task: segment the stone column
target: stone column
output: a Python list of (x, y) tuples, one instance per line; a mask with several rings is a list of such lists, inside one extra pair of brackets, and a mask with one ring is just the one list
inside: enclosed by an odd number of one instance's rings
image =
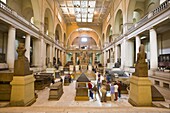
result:
[(46, 54), (47, 50), (46, 52), (47, 46), (47, 44), (43, 41), (45, 40), (41, 39), (41, 43), (43, 44), (43, 46), (41, 45), (41, 49), (42, 47), (41, 51), (43, 52), (41, 52), (43, 60), (43, 68), (46, 68), (46, 64), (47, 60), (46, 62), (47, 58), (47, 52)]
[(73, 53), (73, 65), (76, 65), (75, 57), (76, 57), (75, 53), (73, 51), (72, 55)]
[(31, 36), (28, 34), (27, 33), (25, 40), (25, 46), (26, 50), (25, 55), (28, 59), (29, 63), (30, 61), (30, 48)]
[(137, 60), (137, 53), (139, 53), (139, 48), (141, 44), (141, 40), (139, 36), (136, 36), (136, 41), (135, 39), (136, 43), (136, 62)]
[(107, 60), (107, 53), (108, 52), (104, 51), (104, 66), (106, 66)]
[(50, 61), (52, 64), (53, 60), (53, 48), (51, 44), (50, 46)]
[(41, 48), (40, 44), (42, 42), (38, 39), (34, 39), (33, 42), (33, 65), (38, 66), (40, 66), (41, 58), (41, 53), (40, 46)]
[(57, 59), (56, 63), (59, 63), (57, 62), (58, 60), (58, 49), (56, 47), (56, 59)]
[(115, 64), (117, 62), (118, 54), (118, 48), (116, 44), (115, 46), (115, 60), (114, 58), (115, 62), (114, 60)]
[(129, 67), (133, 66), (134, 62), (134, 42), (130, 40), (128, 40), (126, 41), (125, 52), (125, 66)]
[(103, 66), (104, 64), (104, 52), (102, 52), (101, 55), (100, 61)]
[(126, 41), (124, 39), (121, 45), (121, 69), (124, 69), (125, 63), (125, 47)]
[(9, 69), (13, 69), (14, 67), (15, 53), (16, 52), (15, 41), (16, 29), (14, 27), (10, 26), (8, 32), (8, 39), (7, 54), (7, 61), (9, 68)]
[(157, 69), (158, 65), (158, 56), (157, 41), (157, 34), (155, 30), (156, 29), (150, 29), (150, 68), (154, 70)]
[(62, 65), (64, 64), (64, 55), (63, 57), (64, 53), (65, 52), (61, 51), (61, 57), (60, 57)]
[(93, 52), (93, 60), (92, 64), (94, 67), (95, 63), (95, 52)]

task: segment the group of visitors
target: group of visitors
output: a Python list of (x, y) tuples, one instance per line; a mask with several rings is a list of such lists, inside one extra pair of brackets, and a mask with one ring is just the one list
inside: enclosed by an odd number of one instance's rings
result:
[(101, 92), (101, 102), (107, 102), (107, 95), (106, 97), (107, 93), (109, 93), (110, 91), (111, 97), (111, 101), (117, 101), (119, 97), (120, 99), (121, 97), (121, 89), (122, 85), (121, 81), (117, 80), (119, 81), (113, 81), (115, 82), (110, 81), (108, 82), (106, 77), (106, 79), (102, 79), (101, 74), (99, 73), (97, 73), (97, 86), (95, 83), (94, 85), (90, 82), (88, 83), (89, 93), (90, 98), (96, 100), (96, 93)]
[(122, 85), (121, 81), (114, 81), (116, 82), (112, 82), (110, 88), (111, 97), (111, 101), (117, 101), (119, 96), (120, 99), (121, 97), (121, 83)]

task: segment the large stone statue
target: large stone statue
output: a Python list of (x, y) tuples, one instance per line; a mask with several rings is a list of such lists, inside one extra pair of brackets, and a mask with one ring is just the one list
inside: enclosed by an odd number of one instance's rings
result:
[(21, 76), (30, 75), (32, 72), (30, 70), (29, 62), (27, 58), (26, 56), (25, 58), (25, 54), (26, 50), (25, 47), (23, 43), (20, 43), (17, 49), (18, 57), (18, 58), (19, 59), (15, 60), (14, 67), (14, 75)]
[(144, 46), (142, 43), (141, 46), (139, 48), (139, 53), (137, 55), (137, 62), (135, 68), (135, 76), (142, 77), (147, 77), (148, 75), (148, 66), (146, 62), (145, 61), (146, 57), (145, 48), (144, 50)]

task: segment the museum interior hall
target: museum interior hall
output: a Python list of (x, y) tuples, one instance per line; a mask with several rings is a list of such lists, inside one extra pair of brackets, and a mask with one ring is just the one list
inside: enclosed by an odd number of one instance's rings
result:
[(0, 0), (0, 113), (115, 113), (170, 113), (170, 22), (170, 0)]

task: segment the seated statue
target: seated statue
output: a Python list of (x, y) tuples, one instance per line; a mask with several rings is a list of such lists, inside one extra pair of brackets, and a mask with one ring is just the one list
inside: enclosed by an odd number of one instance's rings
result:
[(145, 48), (144, 50), (144, 46), (142, 43), (141, 46), (139, 48), (139, 53), (137, 55), (137, 62), (135, 68), (135, 76), (142, 77), (147, 77), (148, 75), (148, 66), (146, 62), (145, 61), (146, 57)]
[(29, 75), (33, 72), (29, 70), (31, 69), (30, 68), (28, 58), (26, 57), (25, 56), (26, 49), (25, 48), (24, 43), (20, 43), (17, 49), (18, 57), (18, 58), (19, 59), (15, 60), (14, 65), (14, 75), (21, 76), (25, 75)]

